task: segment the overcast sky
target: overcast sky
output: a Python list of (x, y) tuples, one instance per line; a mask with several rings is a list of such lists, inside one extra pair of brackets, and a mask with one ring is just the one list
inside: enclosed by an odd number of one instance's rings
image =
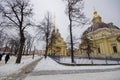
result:
[[(35, 18), (36, 22), (40, 22), (43, 18), (43, 17), (46, 13), (47, 11), (52, 12), (50, 13), (54, 16), (55, 14), (56, 18), (56, 23), (57, 27), (59, 30), (63, 38), (66, 40), (66, 38), (68, 35), (68, 18), (65, 13), (64, 10), (65, 12), (65, 2), (64, 4), (63, 0), (31, 0), (34, 8), (34, 20)], [(85, 7), (84, 11), (86, 16), (87, 17), (91, 20), (92, 20), (94, 8), (97, 10), (98, 14), (102, 17), (102, 21), (106, 23), (108, 23), (113, 22), (114, 24), (115, 25), (119, 27), (120, 27), (120, 8), (119, 10), (120, 5), (119, 7), (120, 0), (84, 0), (85, 2)], [(82, 29), (76, 31), (76, 32), (81, 34), (87, 27), (85, 26), (86, 27), (82, 27)]]

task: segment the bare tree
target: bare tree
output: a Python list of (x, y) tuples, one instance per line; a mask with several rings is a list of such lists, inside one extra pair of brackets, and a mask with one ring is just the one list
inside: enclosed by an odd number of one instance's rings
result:
[(44, 39), (46, 44), (45, 53), (45, 58), (47, 58), (48, 48), (49, 45), (51, 41), (50, 42), (51, 38), (51, 35), (53, 27), (52, 20), (50, 13), (48, 12), (43, 21), (41, 22), (40, 26), (38, 26), (40, 34), (41, 34), (40, 37), (43, 41)]
[(74, 63), (74, 56), (73, 43), (73, 35), (72, 28), (75, 26), (80, 26), (81, 24), (84, 25), (85, 24), (87, 20), (86, 20), (83, 12), (82, 11), (84, 7), (83, 2), (83, 0), (62, 0), (65, 1), (67, 5), (66, 6), (66, 10), (65, 11), (68, 16), (69, 20), (69, 30), (70, 28), (69, 32), (70, 30), (70, 35), (71, 49), (71, 62)]
[(30, 19), (32, 15), (32, 7), (30, 3), (30, 0), (3, 0), (0, 4), (0, 11), (4, 20), (3, 20), (5, 23), (4, 27), (5, 26), (9, 27), (8, 26), (12, 28), (14, 27), (15, 28), (19, 31), (20, 41), (19, 39), (20, 44), (19, 51), (16, 61), (16, 63), (20, 63), (21, 61), (23, 48), (25, 41), (24, 30), (25, 32), (26, 27), (30, 26), (31, 25), (31, 21)]
[(8, 35), (5, 33), (4, 32), (2, 28), (0, 31), (0, 47), (3, 47), (5, 43), (6, 38), (7, 40)]
[(19, 45), (20, 47), (19, 42), (19, 38), (16, 37), (14, 40), (14, 54), (16, 55), (17, 54), (19, 50)]
[(8, 48), (9, 46), (11, 50), (10, 53), (12, 54), (14, 50), (13, 51), (15, 44), (15, 40), (11, 38), (9, 41)]
[(16, 49), (19, 49), (19, 38), (15, 36), (12, 35), (12, 36), (7, 37), (4, 44), (5, 45), (10, 48), (10, 53), (15, 54), (17, 53)]
[(92, 39), (91, 41), (87, 36), (88, 35), (85, 35), (82, 37), (83, 43), (86, 47), (87, 48), (80, 48), (86, 51), (89, 59), (91, 59), (90, 53), (91, 54), (93, 52), (93, 48), (95, 48), (93, 45)]
[(34, 39), (36, 37), (33, 37), (29, 34), (27, 32), (26, 37), (26, 39), (24, 47), (24, 53), (26, 50), (26, 54), (30, 54), (28, 53), (30, 52), (33, 45)]

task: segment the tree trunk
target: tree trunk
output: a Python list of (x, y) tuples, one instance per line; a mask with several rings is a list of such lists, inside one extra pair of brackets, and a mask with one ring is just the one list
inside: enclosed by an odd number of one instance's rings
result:
[(29, 54), (28, 50), (29, 50), (27, 47), (26, 54), (27, 56)]
[(10, 53), (13, 54), (13, 50), (14, 46), (13, 44), (11, 47)]
[(23, 49), (25, 41), (24, 32), (22, 30), (20, 33), (21, 40), (20, 38), (20, 45), (19, 52), (17, 56), (16, 63), (20, 63), (21, 61)]
[(45, 60), (47, 58), (48, 48), (48, 37), (46, 40), (46, 45), (45, 56)]
[(7, 47), (7, 43), (3, 52), (4, 53), (6, 54)]
[(23, 51), (22, 54), (25, 55), (26, 53), (25, 54), (26, 50), (26, 46), (24, 45)]
[(33, 55), (32, 59), (34, 59), (35, 51), (35, 46), (34, 48)]
[(52, 47), (50, 48), (51, 50), (51, 54), (53, 54), (53, 49), (52, 51), (53, 47), (53, 40), (54, 36), (52, 34), (51, 41), (50, 45), (51, 44), (50, 46)]
[(16, 45), (14, 53), (15, 55), (18, 54), (18, 49), (19, 49)]
[(70, 16), (69, 14), (70, 26), (70, 35), (71, 47), (71, 62), (74, 63), (74, 53), (73, 48), (73, 44), (72, 31), (72, 21)]
[(89, 60), (90, 58), (91, 60), (90, 55), (90, 54), (91, 53), (87, 52)]
[(45, 54), (45, 58), (46, 60), (48, 53), (47, 55), (48, 51), (48, 42), (49, 38), (48, 40), (49, 32), (49, 20), (47, 20), (47, 26), (46, 39), (46, 49)]

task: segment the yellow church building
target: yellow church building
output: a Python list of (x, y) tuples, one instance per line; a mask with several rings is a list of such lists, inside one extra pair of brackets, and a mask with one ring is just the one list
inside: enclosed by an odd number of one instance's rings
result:
[[(61, 56), (66, 56), (67, 54), (67, 49), (66, 51), (67, 47), (67, 46), (64, 40), (61, 36), (58, 29), (57, 29), (55, 24), (53, 31), (52, 32), (51, 44), (49, 46), (48, 51), (48, 55), (52, 55)], [(54, 23), (55, 23), (55, 22), (54, 21)]]
[[(120, 52), (120, 28), (116, 27), (118, 26), (113, 25), (113, 23), (108, 23), (108, 24), (103, 22), (101, 17), (98, 15), (96, 9), (93, 14), (92, 24), (83, 34), (81, 40), (82, 38), (81, 43), (79, 47), (80, 47), (80, 52), (81, 54), (85, 54), (86, 52), (87, 51), (82, 49), (86, 49), (88, 45), (88, 43), (90, 44), (90, 47), (92, 51), (91, 54), (95, 56), (103, 55), (110, 56), (118, 54), (119, 56)], [(84, 39), (85, 37), (90, 40), (88, 41), (90, 42), (87, 42), (86, 43)]]
[[(79, 48), (78, 50), (77, 48), (75, 52), (74, 50), (75, 55), (80, 55), (82, 54), (86, 56), (87, 54), (87, 50), (84, 50), (88, 47), (88, 43), (91, 49), (91, 52), (92, 56), (98, 57), (102, 55), (109, 56), (120, 55), (120, 28), (114, 25), (112, 24), (114, 23), (105, 23), (103, 22), (101, 17), (98, 15), (96, 10), (94, 10), (92, 22), (91, 26), (84, 32), (82, 36), (81, 41)], [(51, 45), (50, 43), (49, 46), (48, 51), (48, 55), (50, 55), (65, 56), (69, 55), (69, 50), (67, 50), (67, 46), (65, 41), (64, 40), (61, 36), (58, 29), (56, 28), (56, 24), (52, 33)], [(89, 40), (90, 41), (85, 41), (85, 37)]]

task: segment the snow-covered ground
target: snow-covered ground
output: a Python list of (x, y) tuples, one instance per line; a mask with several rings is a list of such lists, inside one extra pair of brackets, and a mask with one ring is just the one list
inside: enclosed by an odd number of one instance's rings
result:
[(21, 63), (19, 64), (15, 64), (16, 57), (14, 56), (10, 56), (10, 59), (6, 65), (4, 61), (4, 55), (1, 62), (0, 60), (0, 77), (5, 76), (7, 76), (14, 73), (18, 73), (22, 70), (20, 69), (27, 65), (31, 63), (31, 62), (36, 60), (40, 58), (40, 56), (35, 56), (34, 60), (33, 58), (32, 60), (32, 56), (23, 56), (21, 60)]
[[(48, 56), (45, 60), (43, 57), (43, 59), (39, 61), (37, 65), (32, 72), (33, 73), (31, 73), (24, 79), (27, 80), (48, 80), (46, 79), (53, 80), (96, 80), (98, 79), (97, 76), (98, 78), (99, 76), (99, 80), (120, 80), (120, 75), (119, 77), (120, 69), (119, 71), (120, 65), (98, 66), (66, 66), (59, 64), (55, 61), (49, 57)], [(4, 62), (4, 56), (1, 62), (0, 60), (0, 80), (4, 78), (2, 77), (8, 76), (8, 75), (16, 73), (16, 74), (20, 72), (23, 67), (26, 66), (32, 62), (39, 59), (41, 57), (39, 56), (35, 56), (35, 59), (32, 59), (32, 56), (24, 56), (23, 55), (22, 60), (20, 64), (15, 64), (16, 57), (15, 56), (11, 56), (10, 59), (6, 65)], [(38, 73), (42, 71), (54, 71), (54, 70), (58, 71), (62, 70), (60, 71), (73, 70), (84, 70), (88, 69), (90, 70), (101, 69), (99, 70), (104, 69), (115, 69), (113, 68), (118, 68), (118, 71), (105, 72), (95, 73), (87, 73), (81, 74), (83, 73), (71, 74), (62, 74), (50, 75), (52, 73), (49, 73), (49, 75), (42, 75), (37, 74), (36, 76), (34, 75), (31, 74), (34, 73), (38, 72)], [(102, 77), (100, 79), (99, 75), (104, 76)], [(113, 78), (113, 75), (116, 75), (114, 76)], [(116, 76), (118, 76), (118, 77), (115, 77)]]
[(116, 68), (120, 68), (120, 65), (113, 65), (109, 66), (111, 65), (107, 66), (106, 65), (104, 66), (66, 66), (58, 64), (57, 62), (53, 60), (49, 57), (46, 58), (48, 59), (44, 59), (44, 57), (38, 64), (35, 68), (34, 71), (48, 70), (78, 70), (91, 69), (109, 69)]
[(92, 73), (86, 73), (82, 74), (84, 73), (76, 74), (63, 74), (51, 75), (47, 75), (33, 76), (29, 76), (24, 79), (27, 80), (120, 80), (120, 75), (119, 77), (120, 71), (120, 70), (118, 71), (106, 72)]
[[(59, 72), (61, 71), (78, 70), (76, 71), (83, 70), (87, 70), (85, 69), (93, 70), (98, 69), (96, 70), (101, 69), (99, 70), (103, 69), (103, 70), (107, 69), (120, 68), (120, 65), (99, 66), (66, 66), (58, 64), (57, 62), (52, 59), (48, 57), (46, 58), (48, 59), (44, 59), (44, 57), (38, 64), (33, 71), (33, 72), (28, 75), (24, 80), (120, 80), (120, 75), (119, 77), (120, 70), (118, 69), (114, 71), (103, 72), (85, 73), (74, 73), (70, 74), (72, 73), (66, 74), (51, 74), (55, 71), (54, 70)], [(46, 74), (41, 75), (38, 73), (44, 72), (44, 71), (48, 73)]]

